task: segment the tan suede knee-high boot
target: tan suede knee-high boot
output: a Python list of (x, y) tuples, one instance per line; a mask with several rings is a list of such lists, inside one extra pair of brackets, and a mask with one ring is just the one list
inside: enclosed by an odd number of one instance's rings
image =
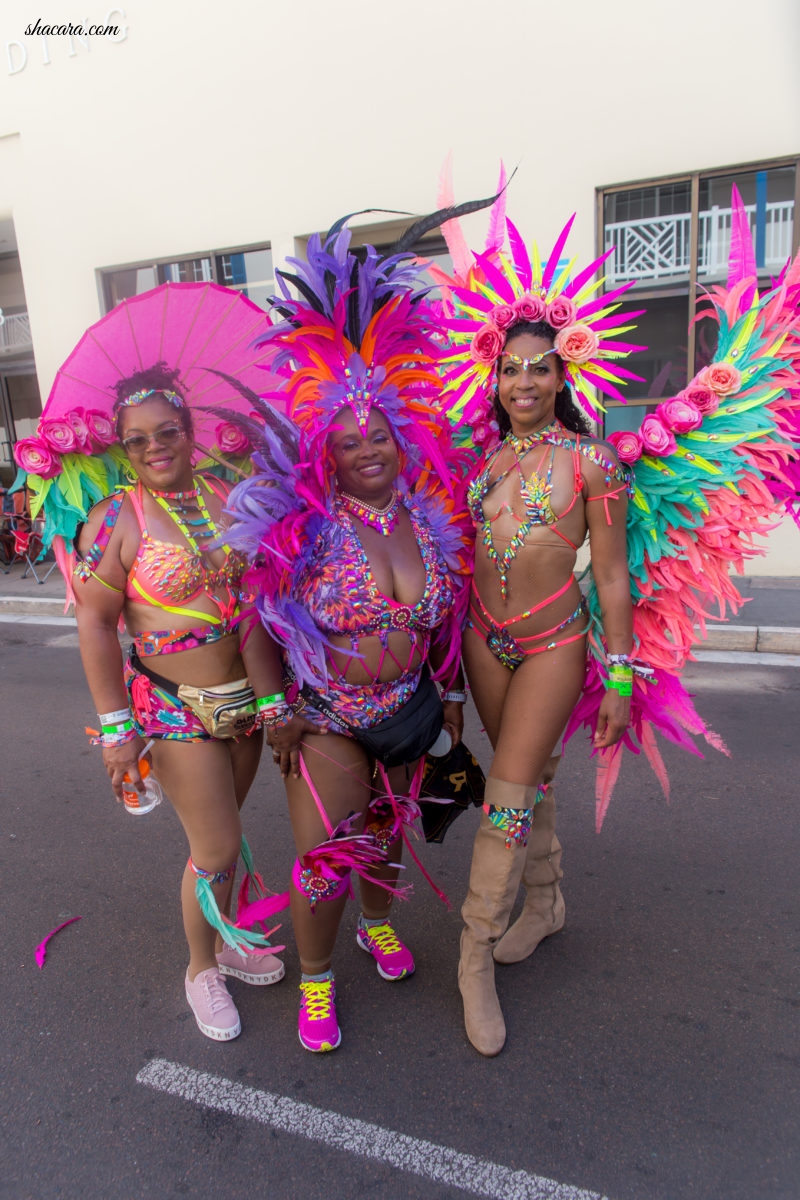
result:
[[(461, 910), (465, 925), (462, 934), (458, 979), (463, 1002), (466, 1032), (472, 1045), (484, 1056), (494, 1056), (500, 1052), (506, 1040), (505, 1023), (495, 989), (493, 947), (505, 931), (518, 888), (527, 848), (518, 844), (506, 845), (506, 833), (491, 822), (484, 811), (475, 837), (468, 893)], [(500, 808), (522, 809), (533, 806), (535, 790), (490, 777), (487, 781), (485, 803)]]
[(565, 923), (565, 905), (559, 886), (563, 873), (561, 866), (562, 847), (555, 833), (555, 800), (551, 783), (534, 811), (533, 827), (529, 836), (526, 859), (522, 874), (522, 883), (526, 890), (524, 905), (519, 917), (496, 944), (493, 951), (495, 962), (508, 964), (520, 961), (529, 956), (543, 939), (559, 931)]

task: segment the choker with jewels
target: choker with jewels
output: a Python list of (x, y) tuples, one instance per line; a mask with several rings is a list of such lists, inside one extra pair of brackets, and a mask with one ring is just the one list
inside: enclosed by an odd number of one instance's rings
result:
[(180, 502), (188, 500), (197, 500), (200, 490), (196, 487), (190, 490), (173, 492), (169, 491), (161, 491), (151, 488), (148, 489), (154, 497), (160, 497), (169, 500)]
[(541, 429), (528, 435), (519, 436), (510, 431), (506, 436), (506, 440), (517, 454), (525, 452), (538, 443), (549, 441), (556, 435), (562, 432), (562, 425), (557, 419)]
[(397, 525), (401, 504), (400, 495), (394, 488), (387, 506), (379, 508), (362, 501), (343, 491), (337, 491), (338, 500), (346, 511), (357, 518), (365, 525), (378, 531), (384, 536), (389, 536)]

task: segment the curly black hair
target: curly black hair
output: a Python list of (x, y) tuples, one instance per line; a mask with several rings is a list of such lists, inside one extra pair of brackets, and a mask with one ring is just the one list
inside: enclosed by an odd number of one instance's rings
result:
[(191, 413), (183, 398), (183, 387), (178, 369), (171, 369), (165, 361), (160, 361), (149, 367), (118, 381), (114, 386), (117, 398), (114, 404), (114, 413), (117, 435), (120, 435), (120, 421), (125, 409), (125, 400), (133, 394), (152, 390), (156, 392), (173, 392), (180, 397), (183, 402), (180, 407), (176, 407), (176, 414), (186, 434), (191, 436), (193, 429)]
[[(585, 415), (574, 401), (569, 384), (565, 381), (562, 390), (556, 395), (555, 416), (569, 431), (592, 437), (593, 429)], [(518, 321), (506, 331), (506, 344), (513, 338), (522, 334), (527, 334), (547, 340), (554, 343), (557, 330), (545, 321)], [(502, 438), (511, 430), (510, 417), (500, 404), (497, 389), (495, 389), (493, 404), (494, 412)], [(498, 359), (498, 375), (501, 361)]]

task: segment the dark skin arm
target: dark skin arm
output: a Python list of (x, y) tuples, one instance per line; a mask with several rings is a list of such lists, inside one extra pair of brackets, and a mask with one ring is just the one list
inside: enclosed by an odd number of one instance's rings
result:
[[(241, 634), (241, 652), (250, 682), (257, 697), (262, 698), (283, 692), (282, 669), (278, 648), (263, 627), (254, 611), (243, 619)], [(273, 752), (273, 758), (280, 767), (281, 774), (284, 778), (291, 774), (295, 779), (300, 777), (299, 755), (303, 738), (310, 733), (326, 733), (327, 729), (320, 729), (297, 713), (286, 725), (267, 727), (266, 732), (267, 741)]]
[[(444, 718), (444, 728), (450, 733), (454, 747), (462, 740), (464, 721), (464, 703), (457, 701), (443, 702)], [(429, 655), (429, 661), (434, 672), (438, 672), (446, 658), (444, 648), (434, 643), (431, 647)], [(465, 686), (463, 669), (459, 663), (458, 670), (445, 691), (465, 691)]]
[[(76, 579), (76, 615), (81, 656), (88, 685), (98, 713), (105, 713), (128, 708), (128, 698), (124, 683), (122, 650), (116, 633), (124, 604), (124, 590), (127, 573), (123, 558), (133, 560), (138, 542), (138, 525), (132, 524), (124, 506), (97, 573), (105, 582), (93, 577), (84, 582)], [(123, 776), (127, 773), (139, 792), (144, 790), (137, 763), (146, 744), (140, 736), (119, 746), (103, 748), (103, 759), (115, 796), (121, 802)], [(91, 546), (100, 528), (107, 505), (104, 501), (94, 509), (79, 538), (79, 550), (85, 554)]]

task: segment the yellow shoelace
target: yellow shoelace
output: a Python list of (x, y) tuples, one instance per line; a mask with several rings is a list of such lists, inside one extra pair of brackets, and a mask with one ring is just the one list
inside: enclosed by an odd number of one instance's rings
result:
[(390, 924), (380, 925), (381, 926), (366, 927), (364, 931), (368, 938), (376, 942), (381, 952), (388, 955), (399, 951), (401, 946)]
[(333, 984), (332, 980), (301, 982), (300, 989), (303, 994), (305, 1010), (310, 1021), (323, 1020), (330, 1016), (333, 1000)]

